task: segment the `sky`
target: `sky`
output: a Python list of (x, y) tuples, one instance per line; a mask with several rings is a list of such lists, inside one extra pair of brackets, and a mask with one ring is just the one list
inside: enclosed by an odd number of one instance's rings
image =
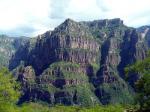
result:
[(70, 18), (76, 21), (90, 21), (95, 20), (106, 19), (121, 18), (124, 22), (124, 24), (133, 27), (138, 27), (144, 25), (150, 25), (150, 0), (0, 0), (0, 34), (6, 34), (10, 36), (27, 36), (32, 37), (45, 32), (49, 30), (52, 30), (65, 20), (65, 19)]

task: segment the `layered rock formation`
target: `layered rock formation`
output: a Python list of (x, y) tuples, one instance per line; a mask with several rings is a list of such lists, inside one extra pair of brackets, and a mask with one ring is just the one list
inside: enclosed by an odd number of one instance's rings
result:
[[(10, 61), (9, 69), (14, 71), (14, 73), (18, 79), (22, 83), (24, 94), (20, 100), (22, 102), (28, 100), (35, 101), (40, 100), (45, 101), (51, 104), (63, 103), (69, 105), (75, 104), (82, 105), (89, 105), (97, 103), (107, 104), (110, 103), (127, 103), (132, 102), (132, 95), (133, 91), (125, 80), (124, 68), (129, 64), (131, 64), (138, 60), (144, 59), (146, 57), (146, 53), (149, 47), (149, 42), (146, 41), (150, 39), (149, 38), (148, 33), (150, 29), (136, 29), (128, 27), (123, 24), (123, 21), (117, 18), (118, 19), (107, 20), (100, 20), (88, 22), (76, 22), (70, 19), (67, 20), (52, 31), (49, 31), (42, 35), (39, 35), (38, 37), (30, 39), (26, 44), (19, 48), (15, 54)], [(135, 76), (131, 77), (129, 82), (132, 86), (136, 79)]]

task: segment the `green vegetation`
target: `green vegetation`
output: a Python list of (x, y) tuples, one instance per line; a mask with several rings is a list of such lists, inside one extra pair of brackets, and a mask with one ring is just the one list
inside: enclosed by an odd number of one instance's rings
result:
[(20, 95), (19, 89), (20, 87), (18, 83), (16, 82), (11, 73), (9, 73), (9, 72), (6, 68), (2, 68), (0, 71), (0, 112), (15, 112), (16, 108), (15, 103), (17, 102)]
[[(58, 105), (51, 107), (47, 104), (32, 103), (33, 102), (27, 103), (25, 103), (21, 105), (16, 105), (17, 102), (19, 98), (20, 94), (19, 90), (20, 86), (15, 80), (12, 75), (6, 68), (2, 68), (0, 71), (0, 85), (1, 83), (0, 90), (0, 112), (117, 112), (121, 112), (125, 109), (121, 106), (117, 105), (103, 106), (97, 105), (90, 107), (92, 106), (87, 107), (73, 106), (68, 106)], [(86, 95), (89, 95), (85, 93), (89, 92), (91, 92), (86, 90), (88, 89), (85, 89), (84, 95), (83, 93), (80, 100), (84, 100), (83, 101), (88, 103), (92, 103), (92, 102), (87, 100), (88, 97), (91, 97)], [(82, 86), (80, 86), (79, 88), (79, 92), (80, 91), (84, 89), (83, 88), (87, 88), (85, 86), (82, 88)]]
[(59, 61), (61, 62), (56, 62), (50, 65), (51, 68), (57, 67), (61, 66), (59, 67), (72, 67), (79, 68), (81, 66), (77, 63), (73, 63), (71, 62)]
[[(97, 98), (93, 92), (91, 91), (94, 91), (93, 87), (89, 84), (88, 80), (89, 80), (87, 75), (86, 74), (82, 72), (80, 74), (80, 71), (81, 65), (80, 65), (76, 63), (66, 62), (62, 61), (60, 62), (56, 62), (50, 65), (49, 68), (44, 71), (43, 74), (38, 77), (42, 82), (33, 84), (29, 84), (31, 89), (36, 89), (36, 90), (48, 92), (50, 94), (58, 93), (63, 92), (70, 95), (62, 97), (59, 98), (58, 96), (57, 100), (66, 99), (69, 101), (74, 102), (73, 99), (73, 94), (76, 94), (77, 97), (75, 102), (76, 102), (80, 105), (84, 106), (88, 106), (96, 104), (99, 104), (99, 102)], [(56, 88), (55, 86), (55, 82), (58, 81), (60, 81), (60, 84), (58, 84)], [(71, 69), (70, 71), (68, 70)], [(58, 86), (59, 85), (59, 88)]]
[(95, 75), (96, 74), (100, 67), (100, 65), (96, 63), (93, 63), (89, 64), (93, 67), (93, 71)]
[(144, 111), (145, 112), (146, 112), (150, 111), (150, 55), (147, 56), (149, 57), (143, 60), (144, 61), (139, 61), (137, 62), (133, 65), (126, 68), (125, 70), (127, 74), (133, 73), (137, 73), (137, 75), (140, 75), (140, 78), (135, 84), (137, 94), (136, 97), (137, 103), (139, 104), (140, 108), (139, 107), (140, 112)]
[(105, 26), (101, 28), (98, 28), (94, 26), (89, 28), (91, 29), (90, 30), (93, 36), (100, 39), (101, 41), (101, 38), (103, 42), (103, 40), (100, 35), (101, 34), (105, 33), (106, 34), (108, 35), (106, 36), (111, 35), (112, 35), (112, 31), (116, 32), (117, 35), (116, 36), (117, 39), (120, 39), (122, 36), (123, 35), (119, 33), (122, 32), (126, 30), (128, 28), (126, 26), (122, 25), (116, 26), (115, 24), (107, 27), (105, 27)]
[[(83, 73), (82, 72), (80, 73), (78, 72), (81, 66), (79, 65), (81, 64), (69, 62), (60, 61), (62, 62), (56, 62), (50, 65), (49, 68), (46, 69), (39, 78), (44, 79), (45, 79), (45, 78), (50, 80), (61, 79), (84, 79), (86, 81), (88, 80), (87, 76)], [(69, 71), (68, 69), (73, 69)], [(59, 75), (55, 75), (58, 74), (59, 71)]]
[(45, 106), (40, 104), (35, 103), (31, 103), (29, 104), (24, 104), (24, 105), (20, 107), (20, 111), (23, 112), (123, 112), (124, 108), (122, 106), (116, 105), (103, 106), (97, 105), (92, 107), (88, 107), (72, 106), (65, 106), (59, 105), (52, 107)]
[(127, 105), (128, 104), (133, 104), (134, 100), (130, 90), (126, 84), (123, 84), (123, 82), (114, 82), (112, 83), (105, 83), (100, 85), (97, 89), (102, 92), (103, 95), (100, 97), (100, 101), (105, 104), (114, 104), (118, 103)]

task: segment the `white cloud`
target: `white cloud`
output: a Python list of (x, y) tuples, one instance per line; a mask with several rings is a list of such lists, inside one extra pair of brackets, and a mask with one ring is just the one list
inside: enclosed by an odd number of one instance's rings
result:
[[(31, 27), (32, 29), (39, 30), (39, 27), (44, 28), (42, 27), (46, 27), (46, 25), (45, 21), (48, 21), (48, 13), (50, 10), (50, 6), (49, 8), (50, 1), (48, 0), (0, 0), (0, 15), (1, 13), (0, 22), (0, 31), (14, 31), (14, 28), (15, 29), (19, 30), (19, 27), (24, 27), (24, 30), (27, 26), (27, 28)], [(20, 34), (16, 34), (17, 30), (16, 32), (14, 32), (14, 35), (18, 35)], [(28, 35), (31, 35), (29, 34), (25, 33)], [(11, 33), (12, 35), (13, 33), (13, 32)], [(29, 33), (31, 33), (30, 31)], [(23, 35), (22, 33), (21, 35)]]
[(111, 18), (119, 18), (123, 19), (126, 25), (133, 26), (135, 27), (143, 25), (150, 24), (150, 14), (149, 16), (150, 8), (150, 0), (0, 0), (0, 33), (4, 33), (12, 35), (19, 35), (34, 36), (41, 33), (46, 32), (44, 31), (52, 29), (55, 27), (65, 20), (67, 18), (71, 18), (77, 21), (100, 19)]
[(70, 10), (67, 10), (68, 15), (66, 16), (73, 16), (71, 17), (78, 19), (78, 20), (82, 19), (80, 20), (85, 20), (99, 18), (102, 12), (101, 11), (97, 5), (95, 0), (72, 0), (70, 3), (68, 9)]
[[(109, 11), (105, 12), (104, 11), (104, 15), (103, 17), (109, 18), (113, 18), (118, 17), (124, 20), (126, 25), (135, 26), (135, 27), (138, 26), (146, 24), (144, 23), (148, 24), (150, 23), (147, 23), (143, 18), (143, 21), (141, 21), (144, 15), (147, 19), (149, 19), (150, 21), (149, 13), (147, 12), (150, 12), (150, 0), (96, 0), (98, 1), (103, 1), (103, 4), (106, 4), (102, 7), (104, 7)], [(139, 21), (139, 23), (138, 24), (134, 21)], [(99, 2), (100, 5), (101, 2)]]

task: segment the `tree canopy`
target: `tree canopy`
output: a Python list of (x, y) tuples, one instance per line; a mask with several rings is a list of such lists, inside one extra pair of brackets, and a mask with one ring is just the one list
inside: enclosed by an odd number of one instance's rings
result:
[(3, 68), (1, 69), (0, 70), (0, 111), (3, 112), (15, 112), (15, 110), (16, 110), (14, 105), (16, 104), (19, 98), (20, 94), (19, 90), (20, 86), (16, 81), (12, 74), (9, 72), (7, 68)]
[(138, 79), (135, 83), (135, 88), (137, 93), (137, 97), (136, 98), (140, 106), (140, 111), (150, 111), (150, 55), (147, 55), (149, 56), (145, 59), (141, 61), (136, 62), (134, 65), (127, 67), (125, 71), (128, 73), (126, 74), (131, 73), (135, 73), (139, 75), (140, 75), (139, 81)]

